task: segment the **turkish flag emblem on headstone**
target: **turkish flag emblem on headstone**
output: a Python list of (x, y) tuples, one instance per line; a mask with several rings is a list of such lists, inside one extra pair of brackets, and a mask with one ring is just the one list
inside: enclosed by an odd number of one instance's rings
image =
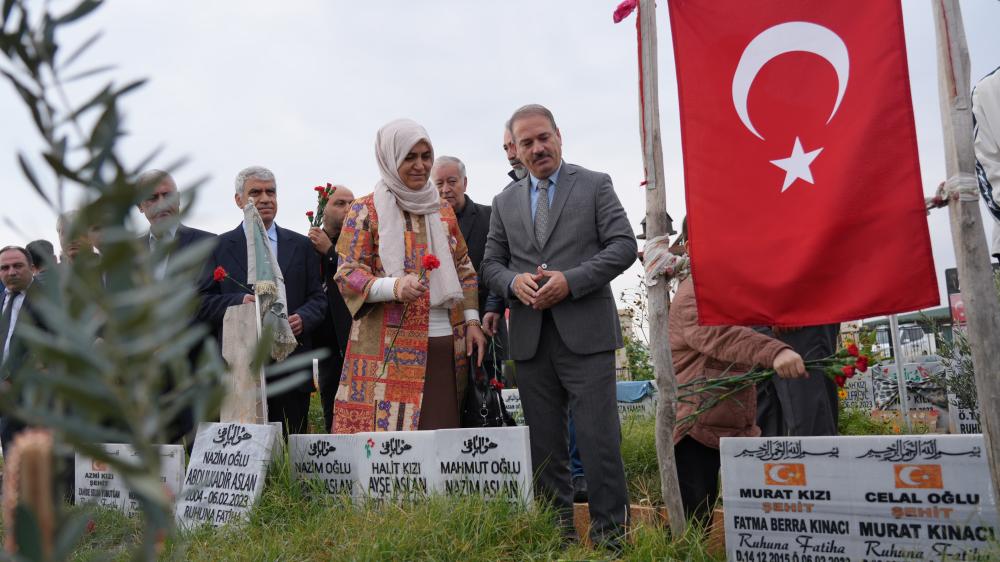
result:
[(678, 80), (692, 270), (701, 324), (802, 326), (844, 321), (938, 305), (939, 299), (922, 193), (900, 5), (891, 1), (807, 0), (670, 0), (669, 5)]

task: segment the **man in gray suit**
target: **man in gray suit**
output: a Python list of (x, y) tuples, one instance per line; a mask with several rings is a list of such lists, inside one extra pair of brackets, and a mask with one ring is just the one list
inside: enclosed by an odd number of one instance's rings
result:
[(572, 488), (568, 463), (567, 406), (575, 413), (577, 437), (590, 491), (591, 539), (618, 548), (628, 515), (628, 496), (620, 450), (620, 434), (616, 400), (614, 350), (623, 345), (610, 281), (627, 269), (637, 258), (637, 244), (625, 212), (616, 195), (609, 176), (561, 161), (561, 136), (550, 111), (539, 105), (527, 105), (515, 111), (509, 123), (517, 155), (530, 173), (495, 198), (481, 274), (492, 292), (510, 297), (510, 357), (515, 360), (521, 399), (530, 434), (533, 466), (537, 474), (539, 495), (553, 500), (568, 535), (572, 535)]

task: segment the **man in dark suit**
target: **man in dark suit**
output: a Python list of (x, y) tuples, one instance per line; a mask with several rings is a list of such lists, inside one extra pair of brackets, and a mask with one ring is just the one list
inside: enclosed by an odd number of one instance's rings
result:
[(336, 246), (344, 220), (355, 195), (344, 185), (336, 185), (324, 208), (322, 228), (312, 227), (308, 236), (320, 258), (323, 289), (327, 298), (328, 310), (323, 322), (314, 337), (317, 347), (326, 347), (330, 353), (327, 357), (320, 361), (318, 379), (321, 404), (323, 408), (325, 426), (324, 431), (331, 431), (333, 420), (333, 407), (342, 369), (349, 335), (352, 323), (352, 317), (333, 278), (338, 266), (338, 256), (336, 252)]
[[(160, 248), (171, 251), (181, 250), (199, 241), (215, 238), (214, 234), (184, 225), (179, 222), (179, 195), (175, 181), (168, 173), (160, 170), (149, 170), (138, 176), (137, 183), (142, 186), (154, 186), (151, 195), (139, 203), (138, 207), (149, 223), (150, 227), (148, 233), (140, 238), (146, 244), (151, 253)], [(159, 279), (165, 275), (170, 255), (168, 253), (164, 259), (156, 265), (154, 272)]]
[(550, 111), (539, 104), (518, 108), (509, 122), (518, 157), (530, 174), (494, 198), (491, 225), (482, 267), (484, 280), (493, 292), (505, 292), (510, 298), (510, 356), (515, 360), (520, 395), (531, 438), (532, 463), (538, 473), (538, 494), (553, 500), (567, 533), (572, 536), (572, 488), (568, 464), (567, 407), (573, 411), (580, 451), (589, 483), (592, 540), (620, 549), (628, 512), (628, 496), (620, 450), (621, 439), (617, 412), (614, 350), (624, 345), (610, 282), (630, 266), (637, 258), (637, 244), (627, 217), (608, 176), (562, 161), (561, 136)]
[[(468, 247), (469, 257), (478, 275), (484, 255), (492, 207), (476, 203), (467, 194), (468, 179), (464, 163), (458, 158), (451, 156), (439, 156), (432, 167), (431, 177), (441, 196), (454, 209), (460, 229)], [(490, 375), (502, 380), (502, 363), (506, 359), (507, 335), (506, 323), (502, 319), (506, 306), (503, 298), (490, 292), (480, 276), (479, 281), (478, 303), (480, 317), (483, 318), (483, 332), (493, 340), (484, 360), (484, 366)]]
[[(139, 186), (152, 189), (152, 193), (138, 204), (139, 210), (149, 222), (149, 231), (138, 240), (147, 248), (153, 260), (157, 260), (153, 266), (153, 273), (159, 281), (166, 276), (169, 262), (173, 253), (182, 251), (186, 248), (200, 241), (215, 239), (215, 234), (189, 227), (179, 222), (180, 214), (180, 199), (176, 183), (170, 174), (161, 170), (152, 169), (140, 174), (136, 182)], [(193, 443), (193, 432), (196, 428), (193, 410), (185, 409), (166, 431), (166, 441), (173, 443), (180, 442), (187, 436), (189, 444)], [(193, 369), (202, 350), (202, 345), (194, 345), (189, 353), (189, 363)], [(173, 380), (167, 380), (163, 392), (169, 392), (173, 387)], [(201, 275), (208, 275), (207, 265)]]
[[(321, 324), (326, 313), (326, 298), (322, 291), (319, 260), (308, 238), (302, 235), (278, 226), (274, 222), (278, 207), (275, 178), (270, 170), (255, 165), (241, 171), (236, 177), (234, 201), (241, 210), (251, 199), (263, 222), (272, 249), (284, 278), (290, 326), (299, 343), (293, 354), (309, 353), (313, 348), (312, 335)], [(198, 317), (209, 323), (220, 339), (225, 312), (228, 307), (253, 302), (256, 298), (239, 285), (247, 286), (247, 235), (243, 223), (232, 230), (219, 236), (219, 244), (210, 258), (210, 267), (222, 266), (230, 276), (220, 282), (214, 282), (211, 275), (205, 276), (199, 288), (202, 298)], [(268, 420), (284, 422), (286, 433), (304, 433), (306, 429), (310, 394), (313, 388), (312, 380), (308, 380), (295, 388), (274, 396), (268, 396)]]
[[(0, 296), (0, 385), (5, 393), (11, 383), (11, 378), (15, 376), (26, 360), (28, 351), (18, 337), (18, 327), (29, 320), (32, 314), (28, 300), (28, 293), (33, 281), (33, 263), (29, 253), (23, 248), (16, 246), (8, 246), (0, 250), (0, 280), (4, 288)], [(25, 428), (24, 423), (5, 415), (0, 421), (0, 440), (5, 456), (15, 435)]]

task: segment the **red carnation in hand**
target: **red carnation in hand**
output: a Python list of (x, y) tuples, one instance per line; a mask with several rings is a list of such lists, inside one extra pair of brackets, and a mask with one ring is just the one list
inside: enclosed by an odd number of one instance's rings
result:
[(500, 380), (496, 379), (492, 379), (490, 382), (491, 385), (495, 390), (500, 391), (504, 389), (504, 385)]
[(859, 349), (857, 345), (853, 343), (852, 343), (848, 345), (846, 349), (848, 354), (854, 357), (858, 357), (859, 355)]
[(312, 218), (314, 216), (314, 212), (312, 211), (308, 211), (307, 210), (306, 215), (308, 218)]
[(432, 271), (440, 267), (440, 260), (433, 254), (428, 254), (423, 257), (422, 264), (424, 269), (428, 271)]
[(228, 275), (226, 270), (221, 266), (217, 266), (213, 273), (213, 278), (214, 282), (220, 282), (224, 280)]
[(842, 387), (845, 385), (847, 378), (841, 375), (836, 375), (838, 376), (835, 376), (834, 380), (838, 387)]
[(322, 186), (315, 186), (314, 189), (317, 192), (321, 193), (324, 191), (324, 187)]
[(852, 377), (855, 373), (855, 366), (853, 365), (846, 365), (842, 367), (842, 371), (844, 375), (844, 376), (849, 377), (847, 378)]
[(857, 371), (863, 373), (867, 371), (869, 358), (863, 355), (859, 357), (854, 366)]

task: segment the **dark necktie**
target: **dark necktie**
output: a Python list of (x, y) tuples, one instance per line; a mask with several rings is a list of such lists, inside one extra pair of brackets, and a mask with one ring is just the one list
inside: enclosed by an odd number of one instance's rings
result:
[(536, 202), (536, 208), (534, 220), (535, 235), (539, 245), (543, 245), (545, 239), (547, 234), (549, 209), (549, 199), (548, 197), (549, 179), (540, 179), (537, 185), (538, 195)]
[(9, 291), (3, 305), (2, 315), (0, 313), (0, 365), (6, 360), (6, 352), (8, 337), (11, 326), (14, 307), (14, 302), (20, 293), (13, 291)]

